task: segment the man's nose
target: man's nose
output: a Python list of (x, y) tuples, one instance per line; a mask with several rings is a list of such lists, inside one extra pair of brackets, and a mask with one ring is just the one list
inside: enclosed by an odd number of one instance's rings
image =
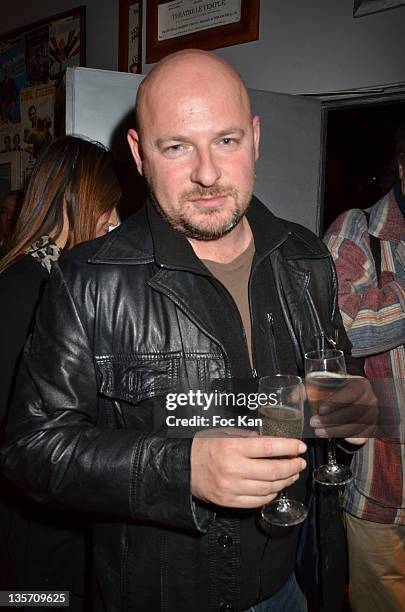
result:
[(217, 161), (211, 150), (207, 147), (206, 149), (197, 151), (195, 162), (191, 175), (191, 180), (196, 183), (198, 183), (205, 187), (209, 187), (215, 184), (221, 176), (221, 171)]

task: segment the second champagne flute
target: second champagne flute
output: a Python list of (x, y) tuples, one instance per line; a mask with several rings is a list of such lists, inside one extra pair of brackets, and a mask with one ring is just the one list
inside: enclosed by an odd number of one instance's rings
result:
[[(317, 416), (319, 412), (319, 406), (326, 402), (330, 396), (348, 382), (345, 360), (343, 352), (337, 349), (322, 349), (305, 353), (305, 384), (307, 397), (312, 414)], [(334, 486), (346, 484), (352, 480), (351, 470), (345, 465), (337, 463), (335, 453), (335, 440), (328, 438), (328, 462), (313, 471), (314, 480), (324, 485)]]

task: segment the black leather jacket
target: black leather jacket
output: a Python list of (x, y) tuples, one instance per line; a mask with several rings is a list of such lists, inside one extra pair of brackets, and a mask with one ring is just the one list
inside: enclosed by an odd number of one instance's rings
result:
[[(158, 435), (163, 421), (155, 398), (183, 386), (205, 385), (207, 380), (237, 376), (252, 377), (243, 331), (232, 306), (194, 254), (188, 242), (160, 218), (150, 204), (107, 237), (83, 244), (68, 254), (54, 272), (46, 290), (31, 343), (26, 352), (13, 408), (7, 443), (2, 450), (4, 473), (38, 501), (65, 508), (82, 509), (97, 515), (94, 530), (94, 562), (98, 598), (93, 608), (110, 612), (154, 610), (199, 611), (240, 609), (239, 576), (240, 554), (237, 513), (216, 511), (202, 504), (193, 505), (190, 493), (190, 438)], [(265, 348), (261, 349), (262, 281), (268, 265), (272, 267), (275, 285), (292, 345), (298, 373), (302, 371), (303, 353), (313, 347), (315, 337), (323, 330), (328, 338), (343, 334), (336, 299), (336, 279), (332, 261), (324, 245), (306, 228), (277, 219), (255, 198), (247, 214), (255, 237), (256, 252), (249, 289), (253, 324), (253, 356), (259, 374)], [(317, 575), (327, 566), (333, 572), (333, 559), (338, 559), (336, 530), (316, 543), (317, 526), (300, 544), (306, 570), (312, 567)], [(231, 341), (222, 333), (232, 317), (236, 317)], [(320, 551), (328, 559), (327, 563), (307, 557)], [(339, 513), (333, 501), (331, 512)], [(332, 598), (340, 599), (334, 588)], [(304, 530), (311, 531), (311, 520)]]

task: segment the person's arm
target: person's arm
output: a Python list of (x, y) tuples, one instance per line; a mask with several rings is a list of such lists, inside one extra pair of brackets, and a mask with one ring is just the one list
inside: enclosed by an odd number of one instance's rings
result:
[(405, 281), (388, 272), (382, 272), (380, 280), (381, 287), (377, 286), (376, 272), (373, 258), (369, 245), (366, 219), (361, 210), (352, 210), (339, 217), (327, 232), (324, 239), (335, 261), (339, 284), (339, 304), (344, 324), (353, 348), (352, 353), (354, 357), (365, 357), (389, 350), (405, 343)]
[(108, 429), (99, 425), (99, 398), (93, 357), (85, 325), (67, 287), (59, 267), (55, 266), (50, 282), (46, 288), (31, 341), (26, 348), (16, 387), (16, 392), (11, 411), (6, 442), (2, 449), (2, 464), (6, 476), (37, 501), (59, 507), (112, 515), (144, 521), (155, 521), (177, 527), (205, 531), (213, 514), (200, 508), (197, 515), (192, 503), (190, 491), (190, 449), (192, 440), (164, 438), (151, 433), (125, 429)]
[(340, 310), (338, 306), (337, 291), (338, 286), (336, 269), (332, 258), (330, 255), (332, 298), (332, 325), (334, 332), (335, 348), (342, 350), (344, 354), (349, 381), (342, 390), (338, 390), (334, 395), (331, 403), (327, 402), (320, 409), (318, 415), (313, 415), (310, 420), (310, 424), (315, 430), (316, 436), (321, 437), (338, 438), (340, 448), (347, 453), (353, 453), (361, 447), (374, 432), (378, 417), (377, 400), (368, 381), (364, 376), (364, 359), (352, 357), (352, 346), (344, 327)]
[(43, 287), (47, 279), (47, 274), (41, 270), (40, 265), (31, 258), (26, 257), (16, 262), (0, 274), (0, 376), (1, 382), (0, 405), (0, 424), (4, 421), (14, 385), (17, 366), (26, 340), (32, 325), (36, 310)]

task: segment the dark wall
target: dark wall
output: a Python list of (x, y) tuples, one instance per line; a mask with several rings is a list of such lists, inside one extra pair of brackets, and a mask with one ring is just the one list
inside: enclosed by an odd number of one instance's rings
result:
[(348, 109), (328, 111), (324, 208), (324, 229), (325, 231), (339, 214), (350, 208), (366, 208), (372, 205), (387, 192), (395, 179), (395, 166), (393, 158), (393, 138), (397, 125), (405, 121), (405, 102), (396, 102), (377, 105), (356, 107)]

